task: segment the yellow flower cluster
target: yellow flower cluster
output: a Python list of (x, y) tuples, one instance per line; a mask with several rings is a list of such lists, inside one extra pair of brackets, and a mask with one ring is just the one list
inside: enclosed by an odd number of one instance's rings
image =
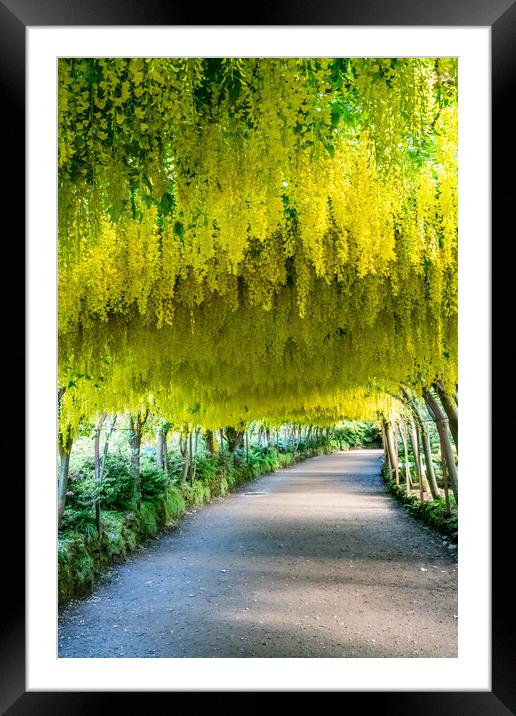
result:
[(453, 59), (322, 59), (85, 58), (59, 60), (59, 382), (64, 386), (79, 374), (61, 412), (71, 423), (102, 409), (124, 409), (151, 400), (164, 415), (187, 421), (194, 411), (199, 423), (212, 428), (257, 419), (328, 423), (344, 418), (366, 417), (395, 409), (394, 397), (401, 383), (418, 388), (440, 376), (452, 385), (457, 379), (457, 64)]

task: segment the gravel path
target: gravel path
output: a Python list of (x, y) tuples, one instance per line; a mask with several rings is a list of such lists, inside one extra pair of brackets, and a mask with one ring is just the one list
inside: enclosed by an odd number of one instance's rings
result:
[(228, 496), (185, 516), (177, 525), (138, 551), (127, 563), (113, 568), (89, 599), (71, 604), (59, 617), (59, 657), (457, 657), (457, 575), (456, 550), (416, 522), (390, 497), (379, 475), (382, 458), (381, 450), (357, 450), (313, 458), (286, 470), (260, 478)]

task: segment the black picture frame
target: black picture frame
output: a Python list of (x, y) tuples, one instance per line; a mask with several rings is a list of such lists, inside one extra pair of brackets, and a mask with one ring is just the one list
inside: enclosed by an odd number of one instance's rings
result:
[[(502, 225), (513, 231), (509, 214), (514, 204), (513, 182), (502, 180), (504, 166), (512, 166), (515, 153), (514, 120), (509, 108), (515, 87), (516, 49), (516, 5), (514, 0), (424, 0), (362, 0), (358, 3), (323, 0), (294, 4), (284, 0), (248, 6), (246, 17), (236, 16), (228, 7), (218, 4), (199, 6), (154, 0), (139, 3), (114, 0), (0, 0), (0, 89), (4, 110), (0, 114), (3, 141), (15, 149), (13, 160), (4, 167), (4, 206), (19, 219), (17, 229), (11, 229), (19, 239), (10, 241), (22, 251), (19, 260), (24, 264), (24, 243), (21, 237), (25, 207), (24, 187), (25, 183), (25, 32), (27, 27), (37, 26), (146, 25), (197, 25), (201, 14), (203, 26), (252, 25), (444, 26), (482, 26), (491, 28), (492, 98), (492, 163), (493, 190), (492, 197), (492, 231), (502, 237)], [(505, 716), (516, 713), (516, 654), (514, 632), (514, 597), (506, 583), (508, 571), (512, 573), (510, 539), (503, 531), (511, 523), (511, 500), (495, 500), (502, 477), (493, 471), (492, 566), (492, 688), (491, 692), (344, 692), (341, 707), (349, 708), (351, 700), (360, 699), (360, 708), (378, 708), (382, 714), (425, 716)], [(120, 706), (120, 692), (25, 692), (25, 633), (24, 544), (19, 524), (4, 546), (4, 575), (0, 663), (0, 712), (13, 716), (24, 714), (84, 714), (107, 707), (111, 710)], [(9, 503), (24, 505), (24, 482), (19, 479), (9, 486)], [(12, 374), (22, 362), (20, 347), (25, 341), (21, 340), (11, 347)], [(135, 707), (141, 698), (138, 693), (130, 693)], [(3, 330), (14, 330), (19, 320)], [(16, 384), (25, 383), (21, 375)], [(500, 364), (496, 373), (504, 371)]]

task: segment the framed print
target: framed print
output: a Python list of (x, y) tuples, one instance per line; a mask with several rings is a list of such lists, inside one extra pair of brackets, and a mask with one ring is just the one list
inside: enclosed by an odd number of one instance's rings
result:
[[(111, 701), (110, 692), (139, 691), (343, 691), (391, 713), (436, 714), (506, 714), (516, 711), (514, 687), (514, 642), (510, 637), (510, 591), (504, 585), (510, 559), (502, 526), (510, 523), (509, 500), (500, 500), (501, 478), (491, 479), (490, 308), (490, 211), (495, 227), (512, 203), (505, 183), (490, 196), (490, 166), (495, 180), (514, 153), (508, 108), (514, 82), (516, 11), (511, 1), (460, 3), (369, 2), (344, 7), (325, 2), (294, 10), (281, 3), (235, 23), (225, 10), (209, 7), (201, 25), (193, 23), (195, 8), (166, 6), (158, 1), (131, 5), (117, 2), (70, 3), (0, 0), (1, 73), (4, 101), (4, 138), (17, 149), (7, 171), (8, 212), (19, 207), (19, 219), (8, 233), (19, 232), (26, 216), (27, 354), (27, 474), (25, 494), (21, 480), (13, 481), (10, 505), (26, 503), (25, 556), (21, 518), (14, 521), (7, 551), (10, 562), (1, 652), (0, 707), (11, 716), (28, 713), (86, 713)], [(282, 659), (167, 659), (59, 658), (56, 653), (56, 575), (51, 555), (56, 546), (48, 530), (55, 455), (54, 423), (55, 405), (56, 326), (55, 311), (57, 209), (56, 72), (58, 58), (79, 57), (171, 57), (457, 57), (459, 72), (459, 371), (465, 390), (461, 394), (461, 472), (464, 476), (459, 551), (459, 657), (446, 659)], [(188, 227), (175, 220), (173, 232), (180, 241)], [(490, 159), (490, 131), (499, 142)], [(159, 210), (169, 211), (165, 190)]]

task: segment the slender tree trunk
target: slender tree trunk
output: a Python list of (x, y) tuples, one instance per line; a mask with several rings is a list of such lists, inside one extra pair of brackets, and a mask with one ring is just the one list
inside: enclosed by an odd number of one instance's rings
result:
[[(385, 429), (387, 440), (386, 442), (388, 450), (389, 462), (389, 471), (390, 479), (392, 479), (392, 471), (395, 470), (396, 462), (395, 449), (394, 445), (393, 428), (391, 421), (385, 421)], [(398, 479), (398, 485), (399, 483), (399, 477)], [(396, 472), (397, 475), (397, 469)]]
[(164, 471), (168, 476), (168, 468), (166, 459), (167, 447), (167, 436), (172, 424), (168, 422), (163, 422), (159, 427), (157, 433), (157, 439), (156, 460), (158, 467)]
[(417, 434), (413, 420), (411, 420), (411, 426), (414, 431), (413, 437), (414, 439), (414, 449), (413, 447), (414, 461), (416, 466), (416, 470), (418, 474), (419, 482), (419, 493), (420, 501), (423, 502), (424, 500), (424, 493), (423, 476), (421, 466), (420, 454), (418, 441)]
[(421, 438), (421, 431), (417, 422), (416, 422), (412, 416), (410, 423), (410, 430), (412, 449), (414, 453), (414, 459), (416, 464), (416, 468), (419, 480), (421, 484), (420, 491), (420, 497), (423, 492), (432, 492), (430, 485), (423, 468), (423, 459), (421, 455), (421, 449), (423, 442)]
[(393, 431), (394, 445), (394, 470), (396, 474), (396, 484), (399, 485), (400, 483), (400, 463), (398, 457), (399, 447), (400, 447), (399, 443), (400, 441), (398, 429), (398, 424), (399, 423), (395, 422)]
[(383, 421), (382, 424), (383, 446), (383, 450), (385, 455), (385, 460), (389, 474), (389, 480), (392, 480), (392, 468), (391, 447), (389, 443), (389, 437), (387, 431), (387, 421)]
[(436, 478), (433, 462), (431, 444), (427, 425), (421, 420), (419, 425), (421, 433), (425, 462), (426, 472), (431, 494), (433, 499), (440, 497), (440, 493)]
[(114, 431), (117, 419), (117, 414), (115, 414), (112, 421), (108, 432), (106, 438), (104, 445), (102, 459), (100, 469), (100, 482), (102, 482), (104, 476), (105, 468), (108, 452), (110, 440)]
[(206, 433), (206, 445), (207, 449), (211, 454), (215, 454), (214, 435), (212, 430), (207, 430)]
[(419, 482), (422, 482), (421, 465), (419, 459), (419, 447), (415, 425), (413, 419), (410, 419), (408, 426), (408, 436), (414, 457), (416, 472)]
[(405, 464), (405, 472), (406, 490), (408, 496), (412, 487), (411, 480), (411, 476), (408, 459), (408, 444), (407, 431), (406, 424), (403, 422), (400, 429), (401, 434), (404, 448)]
[(194, 436), (194, 450), (192, 460), (192, 468), (191, 485), (195, 481), (197, 464), (198, 440), (200, 431), (200, 427), (196, 425)]
[(420, 486), (420, 497), (423, 502), (424, 497), (423, 493), (429, 489), (425, 479), (421, 456), (421, 441), (417, 426), (413, 418), (411, 418), (409, 428), (409, 435), (414, 457), (416, 469)]
[(165, 435), (162, 426), (160, 426), (157, 431), (157, 437), (156, 460), (157, 466), (162, 470), (164, 466), (164, 447)]
[(444, 458), (442, 465), (443, 483), (445, 498), (446, 512), (446, 516), (449, 516), (451, 512), (450, 505), (448, 485), (448, 479), (447, 475), (448, 475), (446, 459)]
[(136, 427), (133, 423), (131, 426), (131, 436), (130, 440), (132, 465), (133, 469), (134, 483), (134, 493), (137, 502), (139, 506), (141, 502), (141, 478), (140, 461), (141, 435)]
[(449, 428), (458, 452), (458, 407), (455, 403), (451, 395), (445, 390), (445, 386), (439, 381), (435, 381), (434, 386), (439, 396), (441, 403), (448, 418)]
[(167, 492), (168, 490), (168, 478), (169, 474), (168, 467), (168, 454), (167, 435), (165, 435), (165, 437), (163, 447), (163, 467), (165, 475), (167, 479), (166, 483), (167, 487)]
[(181, 454), (183, 459), (183, 463), (182, 482), (186, 482), (188, 478), (189, 470), (189, 462), (188, 443), (190, 432), (187, 427), (186, 432), (184, 426), (179, 435), (179, 445)]
[[(57, 516), (58, 528), (60, 528), (65, 507), (68, 484), (69, 467), (70, 455), (73, 443), (71, 428), (68, 426), (64, 432), (59, 428), (58, 433), (59, 468), (57, 489), (58, 512)], [(67, 388), (63, 386), (58, 388), (57, 401), (57, 414), (59, 419), (61, 408), (61, 401)]]
[(382, 441), (384, 453), (384, 464), (388, 467), (389, 479), (391, 479), (391, 472), (390, 459), (388, 449), (386, 433), (383, 421), (382, 421), (381, 425)]
[(190, 430), (188, 438), (188, 442), (189, 464), (189, 469), (188, 476), (190, 484), (193, 486), (193, 430)]
[[(100, 449), (100, 440), (102, 427), (107, 417), (107, 413), (105, 410), (99, 419), (95, 430), (94, 441), (94, 470), (97, 489), (100, 492), (101, 472)], [(101, 502), (98, 496), (95, 502), (95, 521), (98, 534), (100, 538), (101, 530)]]
[(438, 403), (429, 391), (424, 393), (424, 398), (432, 418), (435, 421), (439, 435), (441, 448), (442, 463), (446, 462), (448, 469), (447, 474), (453, 490), (456, 502), (458, 505), (458, 486), (457, 467), (456, 469), (451, 443), (446, 425), (448, 421), (447, 416), (445, 416)]
[(256, 425), (255, 424), (254, 422), (251, 422), (248, 428), (248, 440), (250, 445), (252, 445), (252, 440), (255, 430)]
[(130, 442), (132, 457), (132, 461), (134, 480), (134, 493), (138, 508), (141, 506), (141, 480), (140, 457), (141, 444), (143, 428), (148, 416), (148, 408), (143, 415), (139, 412), (135, 419), (130, 415)]
[(72, 443), (71, 439), (67, 441), (66, 449), (59, 445), (59, 452), (60, 460), (58, 484), (58, 527), (61, 526), (66, 500), (66, 496), (68, 484), (69, 466)]
[(245, 445), (246, 461), (247, 465), (249, 462), (249, 437), (248, 430), (246, 430), (245, 433)]

